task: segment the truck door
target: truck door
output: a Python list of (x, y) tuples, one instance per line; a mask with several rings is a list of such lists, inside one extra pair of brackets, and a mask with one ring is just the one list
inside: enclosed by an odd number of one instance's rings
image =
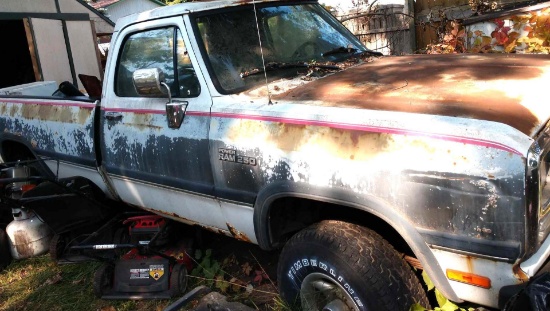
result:
[[(112, 44), (104, 101), (101, 111), (101, 164), (109, 176), (116, 191), (122, 200), (133, 205), (182, 221), (189, 219), (210, 226), (225, 227), (225, 223), (216, 217), (221, 214), (219, 204), (213, 199), (213, 179), (209, 155), (208, 136), (211, 98), (191, 48), (181, 16), (136, 24), (123, 29)], [(146, 97), (138, 95), (133, 82), (133, 73), (137, 69), (159, 68), (164, 74), (166, 82), (170, 89), (173, 103), (181, 105), (185, 112), (183, 122), (179, 128), (168, 127), (166, 108), (168, 97), (160, 95)]]

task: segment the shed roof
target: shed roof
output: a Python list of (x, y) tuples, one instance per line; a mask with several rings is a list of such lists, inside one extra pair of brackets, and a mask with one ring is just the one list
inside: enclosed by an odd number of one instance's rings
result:
[[(100, 9), (108, 7), (112, 5), (121, 1), (126, 1), (124, 0), (92, 0), (87, 3), (95, 9)], [(165, 4), (157, 0), (147, 0), (161, 6), (165, 6)]]

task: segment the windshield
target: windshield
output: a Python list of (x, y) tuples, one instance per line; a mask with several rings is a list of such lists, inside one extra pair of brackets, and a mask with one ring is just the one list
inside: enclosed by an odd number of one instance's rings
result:
[[(265, 63), (321, 63), (342, 61), (358, 53), (366, 51), (365, 47), (342, 25), (329, 13), (319, 5), (313, 4), (302, 5), (284, 5), (265, 7), (257, 7), (258, 22), (257, 24), (253, 6), (242, 6), (235, 10), (227, 10), (197, 17), (196, 22), (208, 58), (211, 71), (217, 81), (218, 90), (223, 93), (233, 93), (252, 88), (265, 83), (264, 75), (251, 75), (247, 73), (262, 70), (262, 56), (258, 34), (259, 30)], [(294, 76), (298, 73), (296, 66), (271, 66), (267, 71), (268, 79), (272, 80)]]

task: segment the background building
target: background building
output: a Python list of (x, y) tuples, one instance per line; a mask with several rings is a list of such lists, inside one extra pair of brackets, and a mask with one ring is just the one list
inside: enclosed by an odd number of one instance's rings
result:
[(4, 43), (0, 53), (4, 73), (0, 77), (0, 88), (42, 81), (55, 81), (56, 85), (64, 81), (69, 81), (81, 88), (83, 87), (78, 80), (78, 74), (83, 74), (95, 76), (101, 79), (102, 71), (97, 44), (98, 36), (112, 34), (114, 27), (114, 23), (80, 0), (2, 0), (0, 16), (0, 33)]

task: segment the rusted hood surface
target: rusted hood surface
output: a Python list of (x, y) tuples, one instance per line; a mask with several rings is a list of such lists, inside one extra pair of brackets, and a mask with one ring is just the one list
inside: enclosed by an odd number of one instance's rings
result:
[(363, 64), (301, 86), (276, 96), (277, 100), (306, 101), (320, 105), (420, 113), (494, 121), (507, 124), (530, 136), (534, 136), (550, 117), (550, 55), (515, 55), (493, 54), (489, 55), (420, 55), (382, 58), (370, 63)]

